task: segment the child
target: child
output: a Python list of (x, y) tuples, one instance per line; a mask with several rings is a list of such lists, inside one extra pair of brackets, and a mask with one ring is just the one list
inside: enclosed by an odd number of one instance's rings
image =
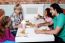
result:
[(13, 29), (11, 29), (15, 31), (12, 31), (13, 35), (16, 36), (16, 31), (17, 33), (18, 26), (21, 22), (23, 19), (22, 9), (20, 4), (17, 4), (14, 8), (14, 12), (11, 17)]
[[(2, 14), (0, 21), (0, 42), (3, 42), (8, 40), (11, 41), (15, 41), (15, 39), (13, 35), (11, 34), (10, 29), (9, 27), (11, 23), (11, 19), (7, 16), (4, 16), (4, 13), (0, 13)], [(0, 9), (0, 11), (4, 12), (4, 10)]]
[(43, 17), (39, 16), (41, 18), (45, 20), (45, 23), (42, 23), (36, 25), (39, 27), (45, 25), (49, 26), (50, 25), (53, 23), (52, 18), (52, 14), (50, 12), (50, 8), (46, 8), (45, 11), (45, 13)]
[(23, 19), (22, 9), (20, 4), (17, 4), (14, 8), (14, 12), (11, 17), (12, 22), (13, 24), (13, 28), (18, 28), (18, 26), (21, 22)]

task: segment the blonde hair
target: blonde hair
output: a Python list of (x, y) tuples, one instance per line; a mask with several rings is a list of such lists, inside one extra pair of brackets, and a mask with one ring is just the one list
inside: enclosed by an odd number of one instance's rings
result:
[(20, 4), (16, 4), (14, 8), (14, 12), (17, 8), (17, 7), (21, 8), (18, 10), (20, 10), (20, 14), (22, 14), (22, 8)]

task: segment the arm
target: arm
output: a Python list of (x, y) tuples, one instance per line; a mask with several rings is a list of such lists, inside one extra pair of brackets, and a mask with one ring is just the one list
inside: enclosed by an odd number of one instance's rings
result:
[(57, 35), (60, 31), (61, 29), (58, 27), (57, 26), (55, 30), (36, 30), (35, 32), (38, 34), (53, 34)]
[(48, 21), (46, 18), (45, 21), (46, 22), (38, 24), (40, 28), (41, 25), (42, 26), (46, 26), (53, 25), (53, 23), (52, 18), (48, 18)]
[(37, 24), (36, 28), (37, 27), (46, 26), (53, 25), (53, 23), (50, 24), (49, 22), (46, 22), (44, 23)]
[(44, 26), (47, 26), (51, 24), (48, 22), (43, 23)]
[(50, 26), (48, 25), (53, 25), (53, 21), (52, 18), (48, 17), (50, 18), (46, 18), (45, 21), (44, 25)]

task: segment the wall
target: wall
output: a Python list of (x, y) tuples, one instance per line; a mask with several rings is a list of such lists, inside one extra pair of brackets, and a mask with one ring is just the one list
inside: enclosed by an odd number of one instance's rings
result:
[[(22, 4), (22, 8), (24, 9), (23, 13), (25, 14), (25, 10), (26, 6), (31, 7), (38, 7), (39, 8), (38, 11), (39, 14), (43, 14), (43, 13), (45, 9), (45, 8), (50, 7), (50, 4), (31, 4), (33, 5), (29, 4)], [(13, 10), (15, 5), (0, 5), (0, 9), (1, 8), (5, 10), (5, 15), (6, 15), (10, 16), (13, 12), (15, 10)], [(64, 10), (65, 8), (65, 4), (60, 4), (60, 5)]]

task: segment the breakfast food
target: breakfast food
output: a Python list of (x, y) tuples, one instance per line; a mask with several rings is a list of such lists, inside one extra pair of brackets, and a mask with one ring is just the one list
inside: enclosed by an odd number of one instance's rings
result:
[(25, 34), (25, 30), (24, 30), (20, 32), (23, 34)]

